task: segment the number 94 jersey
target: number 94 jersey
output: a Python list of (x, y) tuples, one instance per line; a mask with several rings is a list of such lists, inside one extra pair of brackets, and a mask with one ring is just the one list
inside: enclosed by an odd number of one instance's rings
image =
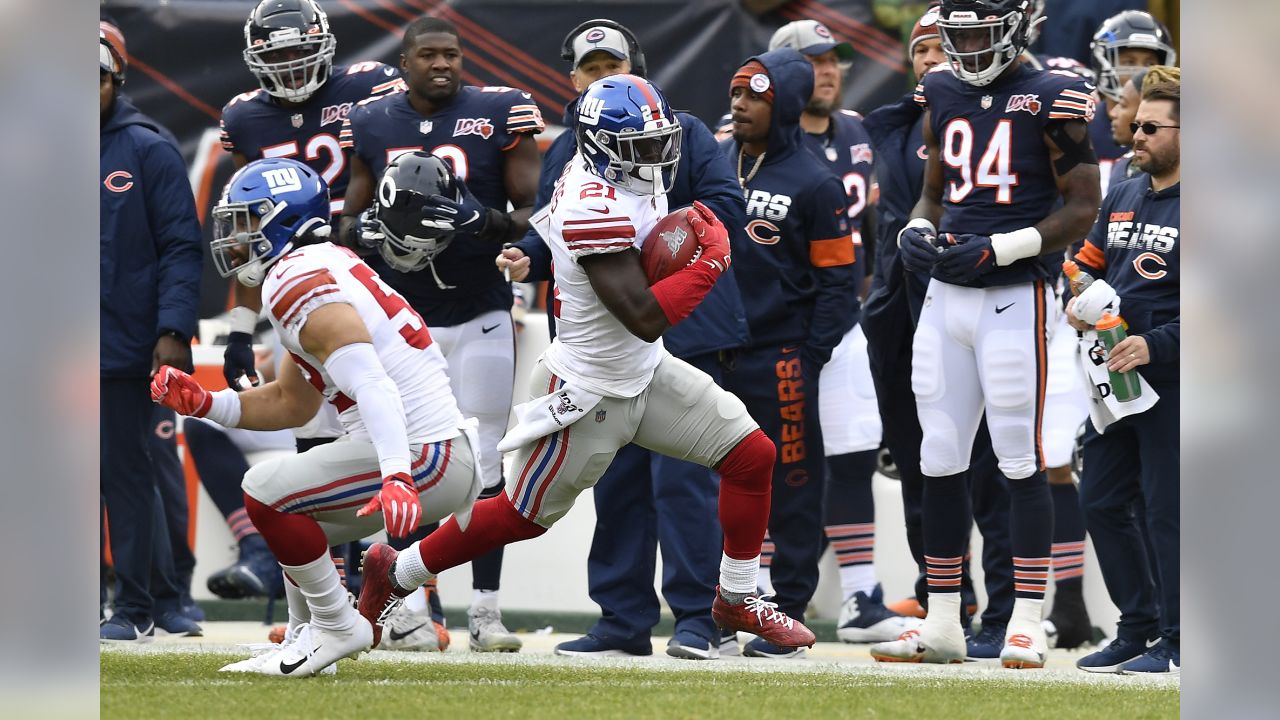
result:
[(251, 161), (267, 157), (289, 157), (305, 163), (321, 174), (330, 188), (331, 214), (340, 214), (349, 177), (349, 170), (339, 142), (340, 131), (348, 113), (355, 104), (369, 97), (387, 92), (402, 84), (397, 70), (379, 62), (368, 61), (346, 66), (334, 66), (329, 80), (304, 103), (287, 108), (260, 89), (235, 96), (223, 109), (220, 125), (222, 147), (229, 152), (238, 153)]
[(435, 442), (456, 437), (463, 420), (449, 385), (445, 360), (422, 318), (366, 264), (350, 251), (327, 242), (303, 247), (284, 256), (274, 264), (262, 285), (262, 299), (282, 343), (309, 382), (336, 408), (345, 431), (356, 439), (369, 439), (358, 405), (336, 387), (321, 362), (303, 350), (298, 336), (312, 311), (328, 303), (346, 303), (355, 308), (367, 328), (379, 360), (399, 390), (410, 444)]
[(924, 107), (940, 146), (944, 175), (942, 232), (988, 235), (1034, 226), (1052, 212), (1060, 197), (1044, 136), (1047, 124), (1061, 120), (1092, 121), (1095, 107), (1094, 86), (1072, 72), (1061, 70), (1036, 71), (1023, 63), (1013, 74), (984, 87), (975, 87), (958, 80), (944, 64), (926, 74), (916, 88), (914, 101)]

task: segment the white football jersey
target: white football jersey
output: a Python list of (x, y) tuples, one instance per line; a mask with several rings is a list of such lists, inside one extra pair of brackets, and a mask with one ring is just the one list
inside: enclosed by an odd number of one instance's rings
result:
[(585, 169), (583, 157), (575, 153), (558, 181), (550, 203), (530, 220), (552, 251), (556, 291), (553, 299), (557, 336), (542, 358), (550, 370), (567, 381), (574, 381), (586, 390), (606, 396), (627, 398), (636, 396), (648, 386), (664, 351), (661, 339), (650, 344), (632, 334), (600, 301), (578, 259), (587, 255), (639, 249), (654, 226), (667, 212), (666, 195), (642, 196), (610, 185)]
[(302, 349), (298, 336), (312, 310), (333, 302), (347, 303), (356, 309), (368, 330), (380, 362), (397, 387), (405, 413), (407, 434), (410, 444), (435, 442), (458, 437), (463, 419), (451, 391), (444, 356), (434, 344), (426, 324), (408, 303), (350, 250), (322, 242), (290, 252), (273, 265), (262, 285), (262, 300), (284, 346), (310, 382), (336, 408), (345, 431), (356, 439), (370, 439), (356, 403), (336, 388), (322, 363)]

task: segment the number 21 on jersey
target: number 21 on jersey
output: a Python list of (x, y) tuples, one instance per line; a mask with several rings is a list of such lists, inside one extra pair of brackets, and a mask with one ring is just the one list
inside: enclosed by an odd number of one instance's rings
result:
[(976, 187), (996, 189), (996, 203), (1003, 204), (1012, 204), (1012, 188), (1018, 184), (1018, 175), (1011, 170), (1012, 146), (1012, 121), (1008, 119), (999, 120), (992, 135), (974, 167), (975, 137), (973, 127), (964, 117), (950, 120), (944, 130), (942, 143), (943, 159), (946, 164), (960, 173), (960, 182), (950, 181), (948, 185), (948, 201), (954, 204), (962, 202)]

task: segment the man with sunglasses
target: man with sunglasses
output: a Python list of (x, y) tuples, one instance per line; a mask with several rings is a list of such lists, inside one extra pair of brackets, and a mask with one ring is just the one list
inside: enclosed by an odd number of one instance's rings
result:
[[(1116, 638), (1106, 647), (1076, 662), (1079, 669), (1095, 672), (1178, 674), (1180, 669), (1179, 510), (1180, 182), (1180, 86), (1166, 82), (1147, 87), (1131, 128), (1134, 135), (1134, 163), (1144, 174), (1113, 186), (1102, 206), (1096, 223), (1075, 261), (1097, 280), (1067, 306), (1073, 326), (1082, 331), (1093, 328), (1105, 310), (1121, 315), (1128, 324), (1128, 337), (1113, 348), (1106, 360), (1111, 371), (1136, 370), (1160, 398), (1152, 408), (1117, 420), (1102, 433), (1090, 433), (1084, 444), (1085, 473), (1080, 490), (1086, 521), (1109, 594), (1121, 611)], [(1147, 530), (1156, 565), (1151, 568), (1132, 507), (1142, 494)]]

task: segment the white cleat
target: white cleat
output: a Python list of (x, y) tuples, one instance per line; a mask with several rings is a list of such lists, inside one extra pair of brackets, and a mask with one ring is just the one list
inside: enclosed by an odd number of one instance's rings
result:
[(504, 626), (501, 619), (501, 613), (497, 608), (480, 605), (471, 609), (468, 614), (469, 644), (471, 652), (518, 652), (522, 647), (522, 640)]
[(445, 641), (441, 639), (441, 627), (434, 622), (429, 610), (413, 611), (400, 604), (387, 619), (379, 649), (418, 652), (442, 652), (448, 647), (446, 630)]
[(372, 627), (363, 616), (357, 616), (352, 627), (345, 630), (333, 630), (320, 628), (310, 624), (300, 626), (295, 640), (263, 661), (257, 672), (265, 675), (295, 677), (307, 677), (322, 673), (343, 658), (355, 657), (371, 648), (373, 637)]
[(1026, 598), (1017, 598), (1006, 630), (1004, 647), (999, 655), (1003, 668), (1020, 669), (1034, 669), (1043, 668), (1047, 653), (1048, 643), (1043, 621), (1043, 600), (1033, 600)]
[(1006, 634), (1005, 645), (999, 657), (1003, 668), (1020, 669), (1034, 669), (1043, 668), (1046, 659), (1048, 643), (1043, 626), (1039, 624), (1015, 626), (1011, 624)]
[[(286, 631), (284, 639), (281, 643), (259, 643), (242, 645), (252, 653), (250, 658), (227, 665), (220, 669), (220, 672), (260, 673), (267, 663), (273, 662), (276, 655), (283, 649), (295, 643), (300, 633), (307, 625), (303, 623)], [(336, 675), (337, 669), (336, 664), (324, 668), (320, 674)]]
[(919, 630), (908, 630), (901, 634), (897, 640), (879, 643), (871, 647), (870, 652), (873, 658), (880, 662), (926, 663), (947, 664), (963, 662), (966, 652), (966, 647), (962, 630), (956, 622), (954, 631), (930, 632), (936, 629), (923, 627)]

